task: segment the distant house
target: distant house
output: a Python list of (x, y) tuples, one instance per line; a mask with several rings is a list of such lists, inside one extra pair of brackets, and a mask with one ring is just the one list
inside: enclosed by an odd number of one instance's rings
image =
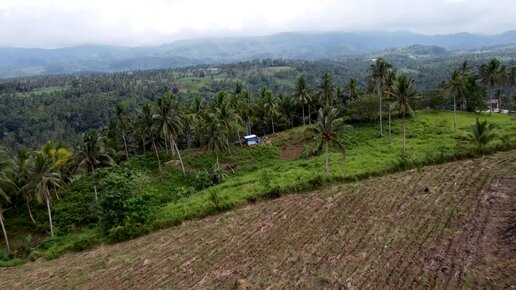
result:
[(493, 111), (498, 112), (500, 108), (499, 107), (499, 100), (497, 99), (491, 99), (493, 100), (488, 100), (486, 101), (486, 105), (488, 108), (489, 111), (491, 108), (491, 103), (492, 105)]
[(248, 146), (252, 146), (260, 143), (261, 141), (261, 139), (255, 135), (253, 134), (251, 135), (245, 136), (245, 141)]

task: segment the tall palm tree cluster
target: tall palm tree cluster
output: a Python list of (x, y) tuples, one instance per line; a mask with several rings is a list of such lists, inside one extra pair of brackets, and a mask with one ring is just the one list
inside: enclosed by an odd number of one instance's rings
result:
[[(311, 154), (325, 153), (325, 174), (330, 175), (329, 152), (331, 146), (344, 154), (344, 147), (339, 141), (339, 135), (348, 127), (344, 123), (342, 107), (361, 96), (362, 90), (357, 80), (353, 79), (343, 88), (337, 88), (330, 74), (324, 74), (316, 86), (311, 87), (303, 76), (298, 77), (292, 93), (277, 95), (265, 87), (255, 97), (239, 82), (231, 92), (220, 91), (211, 101), (204, 102), (198, 97), (190, 103), (180, 103), (174, 94), (168, 93), (132, 111), (124, 104), (116, 105), (111, 123), (105, 128), (91, 131), (83, 134), (78, 146), (74, 150), (59, 143), (49, 142), (37, 150), (19, 150), (13, 159), (4, 152), (0, 152), (0, 224), (8, 250), (9, 246), (5, 224), (4, 211), (14, 199), (23, 200), (31, 220), (36, 222), (31, 210), (32, 202), (39, 201), (47, 207), (50, 235), (55, 235), (52, 220), (52, 205), (59, 197), (60, 189), (77, 175), (89, 175), (92, 181), (92, 198), (98, 202), (96, 172), (100, 167), (111, 166), (134, 155), (148, 153), (156, 156), (157, 167), (160, 172), (166, 158), (172, 159), (186, 175), (180, 148), (200, 147), (215, 155), (217, 167), (221, 153), (231, 154), (232, 144), (242, 142), (242, 137), (256, 130), (262, 133), (270, 133), (300, 125), (312, 124), (306, 130), (306, 134), (312, 145)], [(369, 92), (374, 93), (378, 99), (379, 133), (384, 136), (383, 115), (387, 111), (389, 118), (389, 141), (391, 137), (391, 115), (396, 111), (402, 119), (403, 133), (402, 155), (405, 156), (406, 116), (415, 116), (411, 104), (417, 96), (414, 80), (408, 76), (396, 73), (391, 64), (379, 57), (369, 68)], [(495, 59), (489, 63), (481, 66), (478, 75), (478, 82), (486, 88), (489, 98), (505, 95), (507, 100), (511, 100), (516, 76), (515, 68), (508, 70)], [(464, 98), (467, 92), (466, 75), (472, 74), (466, 61), (443, 86), (453, 99), (453, 109), (457, 110), (457, 100)], [(454, 129), (457, 120), (454, 116)]]
[[(331, 105), (335, 100), (335, 89), (331, 75), (325, 74), (322, 78), (319, 89), (312, 90), (302, 76), (298, 79), (296, 89), (292, 94), (276, 95), (266, 87), (262, 89), (257, 99), (252, 99), (250, 92), (243, 87), (241, 83), (236, 84), (233, 92), (219, 92), (211, 102), (204, 104), (199, 97), (190, 104), (181, 104), (173, 94), (168, 93), (160, 97), (153, 103), (147, 103), (132, 114), (126, 104), (116, 104), (113, 117), (106, 128), (86, 132), (73, 150), (61, 143), (49, 142), (37, 150), (20, 149), (14, 158), (10, 158), (6, 152), (0, 151), (0, 225), (9, 252), (10, 248), (5, 225), (4, 210), (9, 207), (14, 197), (17, 201), (23, 199), (31, 222), (36, 223), (31, 207), (35, 201), (46, 205), (50, 235), (54, 237), (54, 228), (52, 218), (52, 206), (60, 197), (59, 193), (63, 186), (73, 180), (75, 175), (89, 175), (92, 181), (92, 198), (98, 203), (99, 197), (97, 188), (96, 173), (98, 168), (113, 165), (133, 155), (149, 152), (155, 154), (159, 171), (161, 171), (165, 156), (175, 158), (183, 173), (186, 173), (179, 147), (202, 147), (216, 156), (217, 162), (221, 153), (231, 153), (231, 145), (233, 141), (240, 142), (243, 136), (252, 132), (254, 126), (259, 123), (266, 126), (265, 132), (275, 133), (280, 122), (283, 130), (308, 121), (310, 124), (313, 117), (311, 112), (319, 110), (318, 101)], [(302, 112), (302, 119), (296, 123), (297, 114), (297, 110)]]

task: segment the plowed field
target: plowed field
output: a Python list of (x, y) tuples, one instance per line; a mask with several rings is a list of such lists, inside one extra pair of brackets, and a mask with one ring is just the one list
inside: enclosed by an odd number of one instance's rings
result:
[(81, 253), (68, 254), (54, 261), (39, 260), (16, 268), (0, 269), (0, 289), (125, 289), (129, 288), (172, 289), (233, 289), (240, 278), (240, 288), (261, 289), (447, 289), (498, 289), (516, 287), (516, 151), (500, 153), (480, 159), (454, 162), (351, 183), (332, 186), (307, 194), (290, 195), (278, 199), (260, 202), (225, 213), (160, 231), (138, 239)]

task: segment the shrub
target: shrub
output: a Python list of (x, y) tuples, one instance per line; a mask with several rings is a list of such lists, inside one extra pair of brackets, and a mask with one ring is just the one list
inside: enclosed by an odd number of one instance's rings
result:
[(109, 241), (114, 242), (119, 242), (129, 240), (140, 236), (148, 232), (148, 228), (143, 225), (144, 224), (138, 223), (127, 222), (123, 225), (121, 225), (111, 228), (108, 233), (108, 237)]
[(348, 103), (346, 107), (346, 115), (348, 116), (348, 120), (352, 122), (362, 122), (373, 121), (377, 119), (379, 115), (378, 114), (378, 97), (371, 95), (366, 95), (359, 97)]
[(194, 182), (194, 187), (199, 190), (218, 184), (222, 182), (227, 176), (227, 174), (217, 166), (213, 166), (211, 169), (207, 170), (208, 169), (199, 170), (195, 171)]
[(8, 261), (10, 259), (10, 255), (9, 254), (6, 250), (2, 249), (0, 249), (0, 261)]
[(33, 236), (30, 234), (28, 234), (28, 235), (24, 237), (22, 246), (21, 247), (21, 254), (25, 257), (29, 256), (30, 254), (33, 240)]
[(60, 234), (64, 234), (72, 232), (82, 227), (97, 224), (98, 220), (98, 207), (94, 197), (92, 181), (90, 177), (85, 176), (74, 181), (63, 190), (62, 194), (66, 202), (56, 203), (53, 209), (53, 214), (54, 224)]
[(401, 154), (400, 153), (397, 167), (402, 170), (409, 169), (413, 168), (418, 165), (415, 156), (412, 154), (408, 153), (406, 154)]
[(100, 208), (104, 233), (115, 241), (123, 240), (134, 237), (142, 233), (141, 229), (149, 220), (150, 211), (147, 202), (149, 197), (144, 194), (134, 194), (132, 190), (131, 182), (134, 175), (132, 171), (128, 169), (123, 169), (110, 172), (103, 181), (101, 193)]

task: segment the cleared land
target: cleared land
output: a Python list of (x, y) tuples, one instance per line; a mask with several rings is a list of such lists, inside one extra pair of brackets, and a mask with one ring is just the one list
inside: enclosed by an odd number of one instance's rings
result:
[(16, 268), (0, 269), (0, 289), (70, 289), (75, 288), (96, 289), (149, 288), (185, 289), (232, 289), (238, 279), (244, 279), (255, 289), (309, 288), (314, 289), (374, 289), (454, 288), (472, 289), (487, 288), (498, 289), (516, 286), (516, 151), (509, 151), (478, 159), (449, 163), (326, 188), (309, 194), (292, 195), (243, 207), (233, 211), (163, 230), (135, 240), (111, 246), (103, 246), (88, 252), (68, 254), (54, 261), (39, 260)]

